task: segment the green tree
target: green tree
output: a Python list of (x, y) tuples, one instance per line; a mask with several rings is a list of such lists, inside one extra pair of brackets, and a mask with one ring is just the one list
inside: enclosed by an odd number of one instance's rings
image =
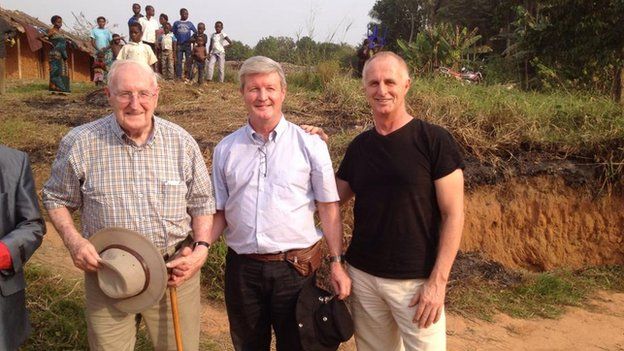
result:
[(556, 84), (585, 89), (591, 89), (606, 93), (612, 91), (617, 101), (624, 104), (624, 26), (624, 1), (620, 0), (588, 1), (580, 0), (546, 0), (533, 7), (518, 9), (521, 16), (526, 19), (518, 27), (518, 51), (526, 53), (529, 64), (542, 83), (550, 77)]
[(293, 57), (293, 52), (296, 46), (294, 41), (292, 38), (283, 36), (277, 37), (269, 36), (259, 40), (254, 49), (254, 54), (268, 57), (279, 62), (291, 62)]
[(245, 44), (239, 41), (233, 40), (231, 45), (228, 46), (227, 51), (227, 58), (230, 60), (243, 61), (252, 56), (254, 52), (252, 48)]

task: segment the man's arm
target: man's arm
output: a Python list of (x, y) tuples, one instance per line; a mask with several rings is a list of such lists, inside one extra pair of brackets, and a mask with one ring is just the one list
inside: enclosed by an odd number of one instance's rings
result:
[(440, 239), (438, 249), (437, 258), (430, 276), (427, 281), (410, 302), (410, 306), (417, 306), (413, 322), (418, 324), (420, 328), (426, 328), (438, 321), (443, 311), (446, 289), (451, 269), (460, 245), (464, 219), (464, 189), (463, 170), (458, 169), (446, 176), (435, 181), (436, 196), (441, 215)]
[(6, 245), (11, 257), (11, 267), (5, 267), (14, 273), (22, 270), (24, 264), (41, 244), (43, 236), (45, 232), (45, 225), (40, 213), (31, 168), (27, 156), (23, 157), (21, 172), (16, 189), (15, 204), (15, 218), (19, 220), (15, 227), (1, 239), (2, 243)]
[(340, 204), (341, 206), (348, 202), (354, 195), (354, 193), (351, 188), (348, 182), (345, 181), (337, 177), (336, 178), (336, 183), (339, 196), (340, 200)]
[(75, 266), (84, 271), (89, 272), (95, 272), (99, 266), (99, 263), (101, 259), (94, 246), (78, 232), (75, 226), (69, 210), (65, 206), (47, 210), (54, 226), (61, 237), (65, 245), (69, 251)]
[[(317, 205), (322, 228), (331, 256), (341, 256), (343, 252), (343, 228), (340, 215), (340, 210), (338, 202), (318, 202)], [(341, 262), (331, 262), (331, 279), (333, 288), (339, 299), (344, 299), (350, 295), (351, 289), (351, 280), (345, 270)]]
[(232, 45), (232, 42), (228, 36), (225, 36), (224, 39), (225, 40), (228, 42), (228, 45)]
[(208, 53), (211, 53), (212, 51), (214, 40), (212, 36), (211, 37), (209, 46)]
[[(201, 245), (197, 245), (194, 250), (190, 247), (186, 247), (182, 249), (177, 257), (165, 265), (171, 269), (171, 274), (167, 285), (177, 287), (190, 278), (199, 271), (207, 259), (208, 253), (208, 247)], [(210, 239), (213, 223), (213, 215), (201, 215), (192, 217), (193, 241), (203, 241), (211, 243)]]

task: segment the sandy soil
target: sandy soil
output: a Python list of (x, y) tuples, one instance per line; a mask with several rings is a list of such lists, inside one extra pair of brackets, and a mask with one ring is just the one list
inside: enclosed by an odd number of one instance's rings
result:
[[(600, 292), (590, 301), (589, 306), (568, 308), (567, 312), (559, 319), (537, 319), (531, 320), (515, 319), (503, 314), (496, 316), (493, 323), (479, 320), (471, 320), (451, 313), (447, 319), (448, 349), (465, 351), (480, 350), (519, 350), (546, 351), (581, 350), (586, 351), (597, 350), (624, 351), (624, 294)], [(65, 274), (70, 277), (80, 278), (81, 272), (74, 266), (62, 242), (52, 226), (48, 224), (48, 233), (41, 248), (35, 253), (31, 262), (43, 265), (59, 273)], [(203, 299), (202, 304), (202, 338), (216, 345), (218, 350), (231, 350), (225, 306), (219, 302)], [(342, 347), (341, 350), (355, 350), (353, 340)]]

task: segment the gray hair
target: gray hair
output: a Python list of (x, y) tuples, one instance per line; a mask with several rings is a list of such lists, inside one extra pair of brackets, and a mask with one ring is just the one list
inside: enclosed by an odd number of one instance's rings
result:
[(241, 89), (244, 89), (245, 78), (247, 75), (260, 74), (264, 74), (277, 73), (280, 78), (281, 88), (285, 89), (287, 85), (285, 75), (283, 70), (280, 64), (269, 58), (264, 56), (254, 56), (246, 60), (245, 60), (240, 69), (238, 75)]
[(122, 67), (128, 65), (133, 65), (139, 68), (149, 75), (152, 80), (152, 84), (157, 87), (158, 83), (158, 75), (151, 67), (144, 63), (132, 60), (115, 60), (109, 69), (107, 77), (108, 79), (107, 87), (110, 89), (114, 89), (114, 85), (118, 74), (118, 70)]
[(362, 81), (364, 85), (366, 81), (366, 75), (367, 69), (373, 61), (382, 58), (392, 58), (396, 60), (400, 67), (405, 73), (405, 78), (409, 79), (410, 77), (409, 67), (403, 58), (393, 52), (389, 51), (381, 51), (376, 54), (367, 60), (362, 70)]

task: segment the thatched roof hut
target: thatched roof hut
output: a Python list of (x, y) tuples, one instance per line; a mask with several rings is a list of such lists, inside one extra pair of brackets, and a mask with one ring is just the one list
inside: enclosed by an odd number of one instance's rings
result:
[[(0, 8), (0, 17), (15, 29), (17, 33), (14, 45), (7, 45), (6, 72), (8, 79), (47, 79), (49, 74), (48, 54), (50, 47), (35, 38), (52, 26), (20, 11), (14, 11)], [(71, 81), (91, 81), (92, 56), (94, 52), (89, 41), (63, 31), (77, 46), (74, 48), (68, 48), (68, 64)]]

